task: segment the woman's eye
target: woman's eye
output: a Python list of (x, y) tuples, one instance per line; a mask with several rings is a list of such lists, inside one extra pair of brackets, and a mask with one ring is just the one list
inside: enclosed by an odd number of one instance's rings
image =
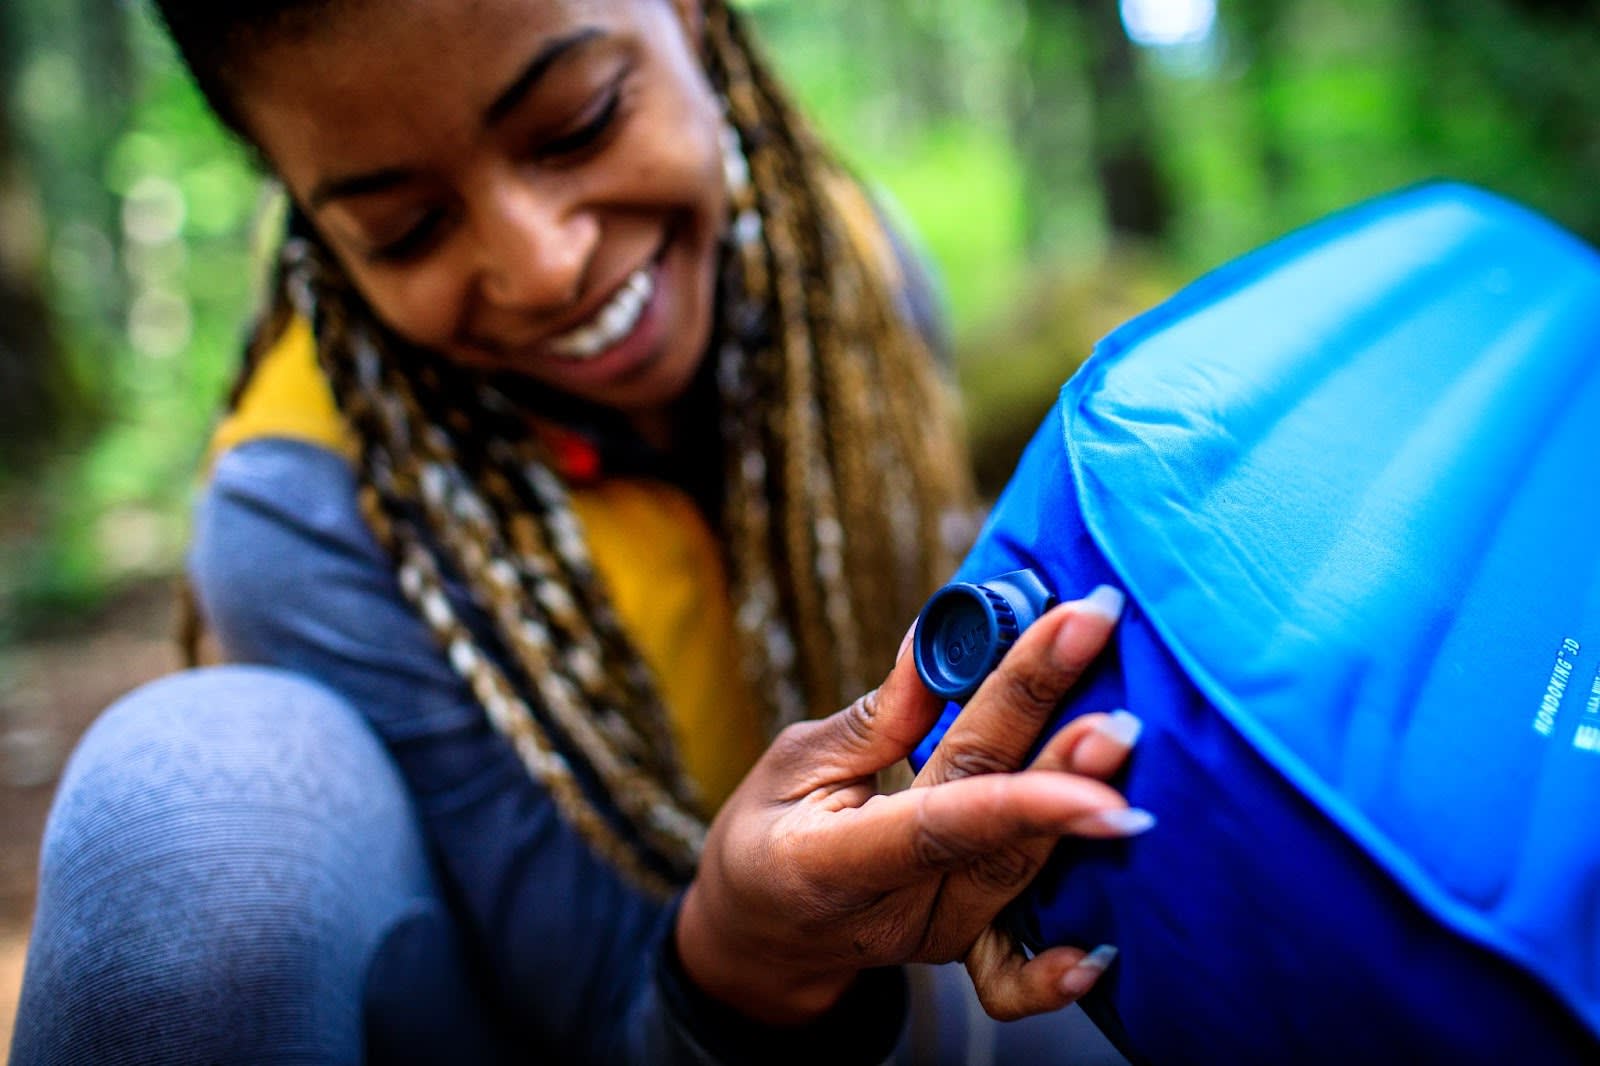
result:
[(387, 263), (402, 262), (418, 257), (430, 248), (442, 230), (446, 213), (441, 209), (433, 209), (424, 213), (416, 222), (397, 238), (379, 244), (369, 252), (369, 258)]
[(621, 88), (613, 88), (594, 117), (573, 130), (545, 141), (539, 146), (539, 154), (548, 157), (557, 157), (575, 155), (599, 142), (615, 120), (621, 99)]

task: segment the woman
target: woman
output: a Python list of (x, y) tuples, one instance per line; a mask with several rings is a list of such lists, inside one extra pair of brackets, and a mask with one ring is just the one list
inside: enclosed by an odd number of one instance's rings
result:
[(162, 0), (166, 22), (208, 99), (281, 179), (295, 204), (280, 279), (203, 497), (192, 569), (201, 609), (230, 658), (276, 668), (203, 671), (164, 683), (107, 716), (73, 760), (49, 831), (17, 1045), (17, 1061), (287, 1059), (469, 1059), (541, 1051), (561, 1061), (881, 1060), (898, 1038), (905, 993), (895, 964), (964, 959), (988, 1011), (1013, 1018), (1063, 1007), (1088, 989), (1111, 955), (1063, 947), (1029, 959), (989, 923), (1062, 835), (1125, 836), (1151, 824), (1105, 784), (1133, 741), (1126, 716), (1089, 716), (1020, 769), (1045, 716), (1105, 642), (1121, 602), (1111, 589), (1060, 609), (1030, 632), (909, 791), (875, 797), (874, 777), (904, 757), (939, 710), (902, 660), (882, 687), (855, 702), (951, 559), (944, 535), (967, 505), (962, 460), (901, 257), (863, 196), (814, 145), (718, 0), (524, 0), (211, 4)]

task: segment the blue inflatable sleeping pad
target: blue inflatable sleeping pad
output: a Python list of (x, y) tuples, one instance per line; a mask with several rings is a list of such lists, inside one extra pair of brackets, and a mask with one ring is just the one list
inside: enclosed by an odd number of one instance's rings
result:
[(956, 578), (970, 582), (1028, 566), (1067, 600), (1104, 581), (1126, 589), (1130, 603), (1110, 651), (1060, 715), (1129, 707), (1147, 727), (1119, 785), (1160, 823), (1138, 839), (1065, 844), (1012, 916), (1031, 945), (1115, 943), (1122, 953), (1085, 1007), (1132, 1061), (1153, 1063), (1600, 1062), (1600, 462), (1600, 256), (1527, 210), (1469, 187), (1419, 186), (1342, 213), (1217, 271), (1107, 337), (1062, 391)]

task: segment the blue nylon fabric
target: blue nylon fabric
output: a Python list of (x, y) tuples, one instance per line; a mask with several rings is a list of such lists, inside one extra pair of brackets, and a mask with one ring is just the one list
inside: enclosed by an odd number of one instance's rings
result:
[(1034, 943), (1117, 944), (1123, 953), (1088, 1007), (1131, 1059), (1158, 1062), (1595, 1061), (1600, 1052), (1600, 837), (1590, 817), (1600, 806), (1600, 650), (1600, 482), (1592, 467), (1600, 402), (1600, 256), (1525, 209), (1461, 185), (1413, 188), (1338, 215), (1218, 271), (1108, 337), (1063, 391), (957, 577), (968, 581), (1031, 565), (1066, 599), (1111, 581), (1131, 596), (1115, 649), (1075, 693), (1061, 717), (1126, 705), (1147, 723), (1124, 782), (1130, 800), (1161, 819), (1155, 830), (1133, 841), (1065, 846), (1016, 913)]

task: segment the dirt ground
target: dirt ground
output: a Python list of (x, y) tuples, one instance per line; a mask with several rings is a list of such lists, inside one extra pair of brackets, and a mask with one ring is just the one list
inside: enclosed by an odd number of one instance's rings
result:
[(119, 596), (105, 608), (59, 635), (0, 649), (0, 1059), (8, 1058), (27, 936), (34, 903), (39, 839), (62, 762), (83, 730), (111, 702), (134, 687), (176, 669), (178, 660), (173, 639), (173, 592), (169, 582), (153, 582)]

